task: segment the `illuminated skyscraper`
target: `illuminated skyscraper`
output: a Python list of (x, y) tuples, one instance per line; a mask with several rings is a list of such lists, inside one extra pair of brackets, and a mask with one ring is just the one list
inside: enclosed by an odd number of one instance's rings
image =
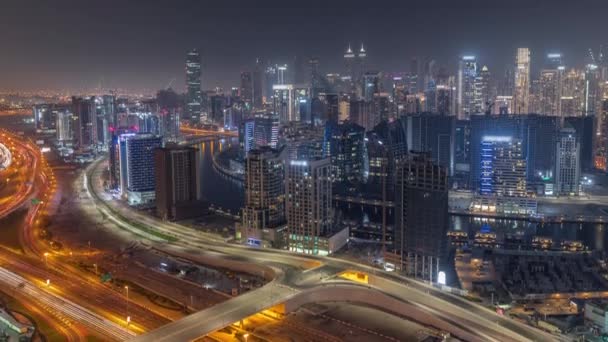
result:
[(245, 72), (241, 72), (241, 79), (240, 96), (243, 101), (251, 107), (253, 100), (253, 91), (254, 93), (253, 84), (253, 77), (251, 72), (247, 71)]
[(327, 246), (322, 246), (322, 238), (331, 234), (333, 222), (331, 169), (330, 158), (315, 160), (292, 160), (287, 162), (286, 167), (285, 185), (286, 197), (286, 214), (288, 230), (288, 240), (289, 250), (309, 254), (318, 254), (323, 251), (332, 250)]
[(518, 48), (517, 50), (515, 66), (514, 85), (514, 114), (528, 114), (529, 110), (530, 80), (530, 52), (528, 48)]
[(187, 90), (186, 97), (186, 113), (191, 122), (198, 123), (201, 121), (202, 98), (201, 89), (201, 58), (198, 50), (194, 49), (187, 53), (186, 62), (186, 86)]
[(76, 143), (79, 149), (86, 149), (93, 148), (97, 143), (97, 127), (96, 112), (94, 102), (94, 98), (86, 99), (76, 97), (72, 97), (72, 112), (75, 117), (74, 127), (74, 132)]
[(255, 67), (252, 75), (253, 79), (252, 90), (253, 108), (259, 109), (263, 109), (263, 81), (262, 79), (263, 67), (260, 59), (258, 58), (256, 61)]
[(458, 119), (467, 119), (472, 114), (476, 112), (476, 109), (479, 98), (476, 94), (476, 89), (475, 85), (478, 74), (478, 68), (475, 56), (463, 56), (460, 61), (458, 73), (457, 99), (458, 111)]
[(285, 206), (284, 157), (282, 153), (273, 149), (267, 147), (253, 150), (245, 157), (244, 204), (242, 210), (242, 225), (241, 232), (250, 244), (257, 245), (268, 241), (274, 247), (280, 248), (284, 245), (282, 232), (285, 227)]
[(556, 53), (552, 53), (547, 55), (548, 64), (541, 72), (540, 77), (540, 109), (539, 113), (545, 115), (562, 116), (561, 105), (562, 90), (564, 71), (564, 67), (561, 61), (561, 54)]
[(492, 195), (512, 197), (522, 197), (526, 195), (526, 163), (523, 151), (521, 140), (515, 139), (509, 136), (485, 136), (481, 143), (481, 163), (479, 185), (481, 195)]
[(347, 91), (353, 91), (353, 86), (356, 80), (354, 73), (354, 69), (355, 57), (356, 57), (349, 43), (349, 45), (344, 55), (345, 69), (345, 79), (348, 84)]
[(557, 194), (568, 195), (578, 195), (580, 190), (580, 145), (578, 141), (575, 129), (570, 126), (562, 128), (557, 144), (556, 163), (556, 190)]
[(477, 90), (479, 98), (478, 102), (480, 106), (480, 112), (484, 112), (488, 110), (494, 100), (493, 92), (492, 90), (491, 75), (488, 67), (484, 65), (481, 69), (478, 79)]

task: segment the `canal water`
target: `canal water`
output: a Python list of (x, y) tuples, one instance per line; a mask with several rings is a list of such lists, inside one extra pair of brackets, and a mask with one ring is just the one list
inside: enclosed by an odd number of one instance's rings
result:
[[(531, 241), (534, 237), (538, 236), (551, 238), (555, 246), (559, 246), (562, 241), (579, 241), (590, 250), (604, 251), (608, 244), (607, 226), (603, 224), (591, 223), (566, 223), (560, 224), (554, 223), (548, 224), (534, 223), (522, 220), (498, 219), (451, 215), (449, 230), (466, 231), (471, 239), (478, 231), (495, 233), (499, 241), (508, 236), (517, 235), (525, 241)], [(212, 162), (212, 154), (239, 143), (237, 138), (205, 142), (197, 145), (199, 156), (201, 183), (200, 181), (200, 190), (203, 198), (216, 206), (229, 211), (234, 214), (238, 213), (243, 204), (243, 187), (241, 183), (221, 174), (214, 169)], [(375, 208), (368, 208), (356, 206), (344, 211), (343, 218), (353, 221), (381, 223), (381, 212)], [(387, 222), (393, 222), (393, 213), (391, 209), (388, 214)]]

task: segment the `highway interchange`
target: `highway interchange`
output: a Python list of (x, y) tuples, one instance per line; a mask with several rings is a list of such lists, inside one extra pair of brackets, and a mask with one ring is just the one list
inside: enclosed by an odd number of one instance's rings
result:
[[(338, 287), (344, 291), (361, 291), (398, 300), (411, 311), (411, 319), (435, 325), (465, 340), (480, 341), (501, 341), (556, 340), (556, 337), (497, 314), (465, 299), (446, 293), (426, 284), (367, 266), (336, 258), (298, 255), (282, 251), (259, 249), (228, 243), (218, 236), (197, 231), (174, 223), (164, 222), (145, 214), (127, 208), (104, 193), (100, 175), (104, 162), (99, 159), (80, 174), (80, 189), (95, 205), (83, 209), (89, 217), (104, 216), (122, 231), (129, 231), (135, 238), (152, 247), (181, 258), (204, 264), (211, 258), (220, 263), (258, 266), (257, 270), (270, 281), (267, 285), (142, 335), (134, 340), (177, 341), (192, 340), (247, 317), (257, 312), (302, 295), (314, 295), (321, 288)], [(111, 339), (124, 340), (133, 337), (135, 330), (124, 329), (122, 314), (116, 311), (124, 301), (123, 297), (69, 266), (50, 260), (50, 270), (35, 262), (23, 263), (8, 251), (0, 251), (0, 262), (29, 275), (24, 277), (4, 267), (0, 268), (0, 281), (46, 307)], [(40, 176), (27, 182), (30, 186), (7, 208), (6, 213), (24, 204), (39, 191), (44, 192), (45, 202), (54, 190), (54, 177), (40, 166), (34, 146), (26, 144), (33, 155), (29, 162), (29, 169)], [(24, 229), (22, 238), (27, 250), (33, 258), (41, 258), (44, 248), (37, 244), (33, 233), (36, 213), (41, 210), (39, 205), (31, 205), (28, 219), (30, 229)], [(335, 275), (348, 270), (364, 271), (376, 280), (367, 285), (335, 280)], [(135, 304), (132, 315), (140, 320), (151, 313)], [(54, 274), (51, 285), (47, 286), (42, 279)], [(139, 333), (155, 328), (149, 326), (138, 329)], [(93, 305), (93, 300), (101, 303)]]
[[(212, 255), (257, 265), (261, 264), (272, 267), (276, 271), (277, 277), (267, 285), (250, 293), (217, 305), (207, 310), (196, 313), (142, 336), (135, 340), (189, 340), (199, 337), (216, 329), (248, 316), (252, 313), (287, 299), (301, 291), (323, 286), (324, 280), (346, 270), (355, 270), (368, 273), (384, 280), (380, 286), (368, 285), (368, 291), (379, 291), (389, 296), (398, 298), (405, 303), (415, 303), (421, 312), (432, 313), (439, 316), (452, 327), (454, 332), (465, 332), (469, 339), (483, 341), (503, 341), (507, 340), (520, 341), (538, 341), (559, 339), (559, 338), (495, 313), (466, 299), (449, 294), (421, 282), (409, 279), (371, 267), (335, 258), (296, 255), (283, 251), (251, 248), (226, 242), (219, 237), (193, 230), (175, 223), (164, 222), (145, 214), (130, 209), (104, 195), (100, 178), (104, 163), (98, 161), (88, 167), (83, 176), (83, 185), (87, 194), (95, 201), (97, 208), (129, 230), (136, 231), (143, 225), (147, 228), (178, 239), (172, 242), (148, 241), (154, 246), (169, 253), (178, 253), (185, 258), (196, 259), (197, 255)], [(305, 265), (315, 264), (320, 265), (307, 270)], [(271, 298), (275, 301), (261, 301), (260, 298)]]

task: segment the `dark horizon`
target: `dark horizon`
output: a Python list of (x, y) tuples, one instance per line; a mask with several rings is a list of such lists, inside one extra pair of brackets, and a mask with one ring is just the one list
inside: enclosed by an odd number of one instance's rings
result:
[(122, 2), (114, 0), (90, 2), (63, 0), (59, 1), (8, 1), (0, 13), (0, 40), (3, 46), (0, 67), (0, 90), (34, 91), (63, 89), (75, 92), (95, 89), (101, 84), (103, 89), (123, 89), (130, 92), (153, 92), (169, 85), (181, 92), (184, 88), (184, 64), (186, 51), (197, 47), (203, 56), (202, 89), (238, 87), (240, 71), (251, 70), (257, 56), (267, 61), (291, 64), (294, 56), (318, 56), (322, 72), (343, 72), (342, 55), (349, 41), (355, 49), (363, 41), (368, 53), (370, 68), (388, 72), (407, 71), (410, 59), (417, 56), (421, 62), (431, 57), (454, 72), (460, 55), (475, 54), (481, 65), (488, 65), (493, 75), (502, 74), (505, 66), (513, 62), (516, 47), (531, 48), (534, 79), (548, 52), (562, 52), (567, 67), (582, 67), (590, 47), (596, 52), (601, 44), (607, 45), (608, 22), (604, 18), (608, 5), (605, 1), (513, 1), (491, 4), (481, 1), (435, 1), (428, 3), (382, 2), (338, 1), (328, 4), (313, 0), (308, 7), (291, 7), (277, 1), (265, 1), (261, 4), (234, 0), (231, 7), (194, 1), (136, 1)]

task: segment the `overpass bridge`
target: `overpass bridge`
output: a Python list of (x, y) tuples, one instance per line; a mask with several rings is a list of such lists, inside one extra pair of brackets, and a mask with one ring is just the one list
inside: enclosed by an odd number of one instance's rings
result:
[[(270, 281), (267, 285), (202, 311), (198, 312), (134, 339), (136, 341), (183, 341), (192, 340), (246, 318), (267, 308), (281, 306), (288, 312), (304, 304), (327, 300), (342, 300), (374, 306), (399, 315), (409, 315), (425, 324), (434, 325), (457, 336), (476, 341), (534, 341), (557, 340), (557, 337), (505, 317), (466, 299), (444, 292), (425, 283), (368, 266), (342, 259), (296, 254), (281, 250), (261, 249), (228, 243), (214, 235), (193, 230), (175, 223), (161, 221), (144, 213), (131, 210), (118, 202), (105, 199), (100, 194), (104, 189), (98, 177), (93, 176), (93, 172), (100, 172), (100, 163), (93, 163), (87, 169), (83, 186), (97, 207), (102, 209), (115, 221), (135, 231), (144, 228), (172, 237), (172, 241), (161, 242), (146, 239), (146, 244), (174, 256), (196, 263), (218, 266), (259, 275)], [(354, 283), (337, 285), (332, 283), (335, 276), (348, 270), (366, 273), (370, 282), (364, 286)]]

